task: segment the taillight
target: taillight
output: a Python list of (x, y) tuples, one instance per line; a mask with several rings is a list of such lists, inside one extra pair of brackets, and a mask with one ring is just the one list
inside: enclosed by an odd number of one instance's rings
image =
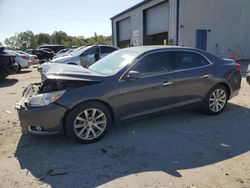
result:
[(239, 72), (241, 69), (241, 64), (236, 63), (238, 64), (236, 64), (236, 68)]
[(26, 59), (24, 60), (29, 60), (28, 56), (21, 56), (21, 58)]

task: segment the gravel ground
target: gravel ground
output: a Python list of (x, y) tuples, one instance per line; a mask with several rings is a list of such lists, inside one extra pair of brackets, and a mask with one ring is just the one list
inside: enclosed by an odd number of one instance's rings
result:
[[(108, 135), (102, 140), (97, 143), (86, 145), (81, 145), (72, 142), (64, 135), (52, 136), (27, 136), (21, 134), (17, 114), (14, 108), (15, 103), (20, 100), (22, 88), (33, 82), (40, 81), (37, 70), (23, 70), (20, 74), (10, 76), (5, 82), (0, 84), (0, 96), (1, 100), (0, 111), (0, 188), (17, 187), (61, 187), (167, 187), (193, 188), (198, 187), (223, 187), (250, 188), (250, 88), (243, 77), (241, 93), (231, 101), (225, 111), (220, 116), (207, 116), (196, 110), (183, 110), (178, 112), (166, 113), (145, 119), (138, 120), (114, 126)], [(243, 64), (243, 75), (248, 63)]]

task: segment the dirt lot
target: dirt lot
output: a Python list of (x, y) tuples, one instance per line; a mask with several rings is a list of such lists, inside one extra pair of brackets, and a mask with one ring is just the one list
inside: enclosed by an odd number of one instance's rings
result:
[[(14, 109), (14, 104), (19, 101), (22, 88), (32, 82), (39, 81), (39, 75), (35, 68), (31, 71), (25, 70), (19, 74), (10, 76), (5, 82), (0, 84), (0, 97), (1, 101), (0, 110), (0, 188), (15, 187), (108, 187), (182, 187), (187, 188), (202, 187), (223, 187), (250, 188), (250, 87), (243, 78), (242, 89), (239, 95), (231, 101), (224, 113), (218, 116), (207, 116), (195, 110), (186, 110), (175, 112), (114, 126), (111, 131), (104, 139), (97, 143), (88, 145), (81, 145), (72, 142), (65, 136), (26, 136), (21, 134), (17, 114)], [(243, 63), (243, 74), (247, 64)]]

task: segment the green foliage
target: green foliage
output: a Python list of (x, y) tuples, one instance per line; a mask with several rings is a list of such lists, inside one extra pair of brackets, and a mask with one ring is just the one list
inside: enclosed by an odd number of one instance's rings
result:
[(111, 36), (96, 35), (98, 34), (94, 32), (94, 36), (89, 38), (84, 39), (86, 38), (83, 36), (77, 36), (79, 37), (72, 36), (68, 36), (65, 32), (61, 31), (56, 31), (52, 33), (52, 35), (47, 34), (49, 33), (40, 33), (35, 35), (32, 31), (26, 30), (28, 31), (17, 33), (13, 36), (5, 39), (4, 42), (7, 48), (9, 48), (15, 50), (24, 50), (32, 48), (36, 48), (44, 44), (58, 44), (63, 45), (66, 47), (78, 46), (76, 47), (83, 46), (97, 44), (104, 44), (111, 45)]

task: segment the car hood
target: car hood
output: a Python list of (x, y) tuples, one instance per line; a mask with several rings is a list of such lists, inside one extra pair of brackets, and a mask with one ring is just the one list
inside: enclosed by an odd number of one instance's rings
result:
[(38, 68), (41, 74), (42, 78), (43, 81), (47, 79), (55, 79), (70, 80), (89, 81), (99, 81), (97, 82), (104, 80), (105, 76), (105, 75), (97, 73), (76, 65), (60, 64), (48, 63), (44, 63)]

